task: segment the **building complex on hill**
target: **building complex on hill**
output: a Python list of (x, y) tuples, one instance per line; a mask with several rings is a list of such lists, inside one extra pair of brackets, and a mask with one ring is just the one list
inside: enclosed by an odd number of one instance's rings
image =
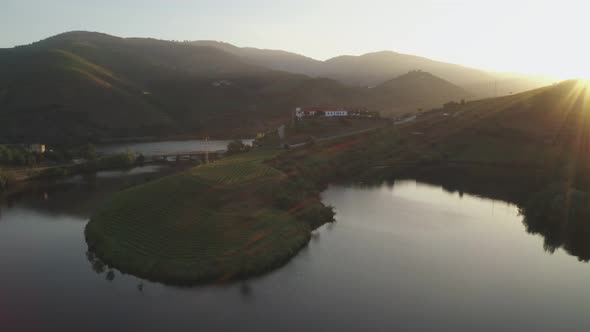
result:
[(311, 107), (301, 108), (303, 107), (299, 107), (295, 109), (295, 116), (297, 119), (312, 118), (328, 118), (339, 117), (362, 118), (379, 118), (379, 112), (373, 112), (364, 110), (349, 108), (333, 108)]

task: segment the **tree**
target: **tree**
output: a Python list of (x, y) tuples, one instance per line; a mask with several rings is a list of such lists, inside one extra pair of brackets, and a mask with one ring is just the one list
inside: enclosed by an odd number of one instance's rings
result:
[(6, 189), (7, 185), (7, 180), (5, 174), (4, 176), (1, 169), (0, 172), (0, 192), (1, 192)]
[(233, 140), (228, 144), (227, 149), (227, 154), (230, 155), (236, 154), (244, 152), (248, 150), (248, 146), (244, 144), (241, 140)]
[(80, 153), (81, 157), (88, 160), (96, 160), (97, 158), (95, 146), (91, 144), (87, 144), (81, 148)]

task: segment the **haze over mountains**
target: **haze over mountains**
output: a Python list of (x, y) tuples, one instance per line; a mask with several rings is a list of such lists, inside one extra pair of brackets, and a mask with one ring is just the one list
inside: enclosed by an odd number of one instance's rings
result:
[(342, 55), (324, 61), (320, 61), (297, 54), (278, 50), (270, 50), (247, 47), (238, 47), (227, 43), (215, 41), (196, 41), (191, 43), (195, 45), (215, 47), (238, 56), (246, 63), (277, 70), (307, 75), (313, 77), (325, 77), (334, 79), (348, 85), (361, 86), (374, 86), (413, 70), (425, 71), (449, 81), (466, 89), (478, 97), (489, 97), (521, 92), (550, 84), (554, 81), (547, 77), (519, 74), (490, 72), (478, 69), (437, 61), (422, 57), (389, 51), (374, 52), (358, 56)]
[(60, 141), (76, 138), (99, 139), (97, 138), (182, 134), (230, 136), (245, 135), (270, 128), (290, 117), (292, 109), (298, 106), (342, 106), (371, 108), (389, 116), (439, 106), (446, 101), (477, 97), (479, 93), (466, 90), (468, 86), (484, 85), (495, 78), (492, 74), (469, 68), (391, 52), (380, 52), (357, 57), (343, 56), (323, 62), (286, 52), (243, 48), (216, 42), (175, 42), (141, 38), (121, 38), (93, 32), (71, 32), (49, 38), (33, 44), (0, 51), (0, 140), (7, 142), (31, 140)]

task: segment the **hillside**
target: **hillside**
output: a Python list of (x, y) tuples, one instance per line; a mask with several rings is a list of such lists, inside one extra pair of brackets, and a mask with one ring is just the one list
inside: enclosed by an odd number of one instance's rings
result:
[[(370, 107), (388, 114), (395, 114), (399, 111), (419, 108), (402, 97), (407, 95), (434, 106), (459, 96), (450, 84), (428, 84), (403, 86), (403, 78), (393, 87), (373, 90), (347, 86), (334, 80), (293, 74), (257, 66), (236, 55), (214, 47), (141, 38), (121, 38), (93, 32), (71, 32), (52, 37), (33, 44), (0, 51), (0, 137), (0, 142), (24, 142), (28, 141), (61, 142), (119, 137), (148, 136), (164, 136), (175, 134), (222, 136), (244, 136), (272, 128), (289, 118), (293, 109), (298, 106), (345, 106)], [(426, 80), (438, 81), (433, 76)]]
[(265, 162), (281, 151), (261, 150), (228, 158), (120, 192), (107, 200), (86, 226), (85, 234), (90, 250), (98, 255), (102, 260), (124, 272), (159, 281), (176, 284), (189, 284), (206, 281), (224, 282), (264, 273), (286, 262), (310, 241), (310, 232), (324, 223), (333, 220), (332, 208), (324, 207), (313, 185), (302, 179), (291, 178)]
[(325, 75), (351, 84), (362, 85), (376, 85), (412, 70), (420, 70), (431, 73), (442, 78), (459, 85), (468, 84), (493, 80), (492, 75), (481, 70), (474, 69), (458, 65), (440, 62), (421, 57), (388, 51), (370, 53), (359, 56), (340, 56), (325, 61)]
[(367, 105), (372, 108), (377, 108), (393, 114), (397, 114), (414, 111), (418, 109), (428, 109), (440, 106), (452, 100), (457, 101), (472, 98), (472, 94), (462, 88), (429, 73), (420, 71), (413, 71), (395, 78), (387, 81), (373, 88), (368, 90), (368, 94)]
[(530, 90), (555, 82), (551, 78), (525, 74), (489, 72), (454, 64), (437, 61), (422, 57), (389, 51), (370, 53), (358, 56), (339, 56), (323, 61), (312, 59), (298, 54), (277, 50), (260, 49), (248, 47), (238, 47), (228, 43), (213, 41), (195, 41), (190, 44), (214, 47), (237, 56), (246, 63), (262, 67), (315, 77), (324, 77), (337, 80), (342, 83), (353, 86), (373, 86), (381, 84), (393, 78), (415, 70), (420, 70), (431, 73), (465, 89), (477, 97), (490, 97), (506, 95)]
[[(417, 124), (415, 129), (429, 129), (431, 138), (444, 139), (445, 142), (466, 142), (467, 136), (493, 140), (483, 146), (475, 144), (461, 144), (465, 146), (471, 145), (478, 148), (499, 144), (502, 140), (506, 146), (522, 147), (526, 145), (536, 146), (540, 153), (546, 153), (554, 149), (561, 150), (572, 148), (587, 149), (587, 124), (590, 119), (590, 90), (587, 82), (573, 80), (511, 96), (474, 101), (445, 110), (449, 116), (443, 117), (436, 113)], [(505, 149), (504, 155), (495, 156), (499, 158), (526, 158), (526, 154), (508, 156)], [(580, 150), (575, 157), (579, 158), (588, 155), (584, 150)], [(457, 148), (455, 153), (466, 153), (464, 149)]]
[(388, 51), (383, 51), (356, 56), (341, 56), (326, 60), (322, 75), (335, 79), (348, 84), (369, 86), (381, 84), (393, 77), (401, 75), (409, 71), (419, 70), (430, 73), (461, 87), (477, 97), (490, 97), (499, 96), (522, 92), (550, 84), (554, 82), (551, 78), (514, 73), (510, 74), (491, 72), (459, 65), (437, 61), (422, 57)]
[[(0, 129), (3, 140), (12, 141), (34, 140), (39, 139), (59, 141), (68, 137), (83, 137), (120, 136), (154, 134), (169, 132), (178, 124), (179, 114), (169, 109), (170, 89), (164, 86), (170, 82), (202, 80), (232, 72), (257, 72), (261, 70), (243, 64), (232, 56), (211, 48), (199, 47), (154, 40), (124, 39), (97, 33), (75, 32), (56, 36), (31, 45), (0, 51), (0, 70), (3, 74), (0, 78)], [(151, 93), (156, 85), (159, 93)]]
[(239, 57), (243, 61), (249, 64), (274, 70), (283, 71), (315, 77), (321, 76), (323, 72), (323, 62), (297, 54), (280, 50), (261, 49), (250, 47), (238, 47), (228, 43), (213, 41), (195, 41), (190, 44), (201, 46), (207, 46), (214, 47)]

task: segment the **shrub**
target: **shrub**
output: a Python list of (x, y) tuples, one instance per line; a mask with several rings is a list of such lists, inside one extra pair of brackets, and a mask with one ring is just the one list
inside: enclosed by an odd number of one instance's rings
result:
[(249, 147), (240, 140), (232, 140), (227, 146), (227, 153), (228, 155), (232, 155), (241, 153), (245, 152), (249, 150)]
[(6, 189), (7, 185), (7, 181), (6, 177), (2, 171), (0, 169), (0, 192), (4, 191)]
[(138, 165), (143, 166), (145, 162), (145, 156), (141, 153), (137, 156), (136, 161)]
[(312, 204), (307, 207), (297, 214), (297, 219), (303, 220), (307, 223), (314, 229), (326, 223), (334, 221), (334, 216), (335, 214), (332, 206), (324, 206), (321, 204)]
[(102, 169), (124, 168), (128, 168), (134, 166), (136, 161), (136, 157), (129, 149), (127, 152), (106, 156), (99, 160), (99, 168)]
[(0, 145), (0, 164), (3, 164), (19, 166), (25, 166), (34, 164), (36, 162), (36, 158), (34, 154), (23, 147), (18, 146), (14, 146)]
[(80, 149), (79, 154), (84, 159), (92, 161), (97, 159), (97, 155), (96, 151), (95, 146), (91, 144), (87, 144)]
[(1, 192), (7, 189), (8, 187), (14, 180), (13, 176), (7, 173), (0, 170), (0, 192)]

